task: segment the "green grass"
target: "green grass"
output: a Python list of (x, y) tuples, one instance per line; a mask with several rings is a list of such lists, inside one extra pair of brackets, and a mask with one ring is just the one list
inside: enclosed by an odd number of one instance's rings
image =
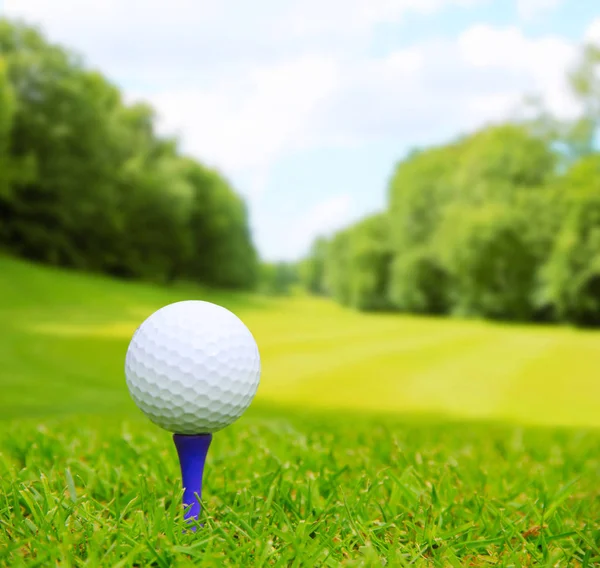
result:
[[(168, 289), (58, 271), (0, 257), (0, 566), (375, 566), (530, 566), (592, 566), (600, 564), (600, 413), (600, 334), (576, 330), (351, 313), (323, 300), (300, 298), (276, 300), (241, 294), (226, 294), (182, 285)], [(255, 404), (239, 422), (214, 436), (205, 474), (203, 528), (194, 535), (183, 531), (178, 463), (170, 435), (151, 425), (131, 403), (124, 383), (123, 359), (131, 333), (144, 317), (170, 301), (200, 297), (229, 306), (246, 321), (258, 340), (265, 368)]]

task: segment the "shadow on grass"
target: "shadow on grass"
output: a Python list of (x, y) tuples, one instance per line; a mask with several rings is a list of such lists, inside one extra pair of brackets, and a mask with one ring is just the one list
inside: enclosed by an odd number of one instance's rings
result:
[[(238, 421), (226, 428), (242, 432), (258, 424), (277, 429), (279, 424), (294, 424), (307, 433), (327, 431), (331, 427), (344, 426), (347, 431), (354, 431), (357, 435), (374, 430), (394, 430), (411, 429), (436, 430), (453, 429), (476, 432), (486, 431), (499, 433), (523, 430), (533, 433), (553, 432), (568, 435), (577, 433), (591, 435), (600, 441), (600, 427), (591, 427), (539, 424), (523, 424), (516, 421), (479, 418), (469, 418), (439, 413), (417, 412), (378, 412), (367, 410), (301, 408), (293, 405), (267, 405), (254, 403)], [(80, 422), (85, 427), (95, 426), (102, 428), (109, 423), (116, 427), (120, 424), (134, 423), (145, 429), (155, 430), (159, 433), (164, 431), (147, 419), (131, 400), (116, 396), (113, 400), (105, 399), (100, 406), (90, 396), (81, 404), (55, 405), (51, 407), (22, 406), (13, 414), (6, 406), (0, 409), (0, 425), (21, 422), (25, 425)]]
[(275, 404), (253, 403), (244, 416), (254, 420), (278, 420), (283, 418), (287, 420), (316, 424), (332, 422), (351, 423), (355, 424), (357, 432), (363, 430), (370, 425), (379, 427), (383, 426), (396, 427), (408, 426), (412, 428), (421, 426), (426, 427), (459, 427), (493, 429), (505, 429), (524, 428), (534, 431), (590, 432), (600, 435), (600, 427), (592, 426), (587, 427), (556, 424), (541, 424), (529, 423), (525, 424), (515, 420), (507, 420), (477, 417), (467, 417), (437, 412), (418, 411), (414, 412), (382, 411), (334, 408), (304, 408), (291, 404)]

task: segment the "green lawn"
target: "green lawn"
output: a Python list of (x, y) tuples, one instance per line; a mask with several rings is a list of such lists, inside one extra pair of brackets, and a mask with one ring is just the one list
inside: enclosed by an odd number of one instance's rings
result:
[[(68, 273), (0, 257), (0, 566), (185, 566), (198, 564), (220, 566), (382, 566), (418, 565), (429, 566), (501, 565), (592, 566), (600, 563), (600, 332), (353, 313), (324, 300), (300, 298), (273, 300), (251, 295), (222, 293), (182, 285), (169, 289)], [(243, 318), (255, 335), (262, 353), (263, 375), (255, 403), (239, 422), (215, 436), (206, 469), (204, 527), (197, 535), (182, 532), (178, 467), (171, 437), (150, 424), (131, 403), (124, 383), (123, 362), (129, 338), (142, 319), (166, 303), (192, 297), (224, 304)]]

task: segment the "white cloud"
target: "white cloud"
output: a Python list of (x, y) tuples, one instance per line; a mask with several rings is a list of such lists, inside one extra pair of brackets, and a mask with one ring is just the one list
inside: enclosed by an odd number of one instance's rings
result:
[(252, 68), (244, 75), (215, 83), (209, 90), (201, 87), (159, 92), (147, 97), (159, 111), (162, 130), (180, 132), (185, 149), (228, 171), (240, 171), (263, 180), (267, 169), (283, 151), (289, 152), (305, 147), (312, 142), (309, 124), (311, 114), (321, 101), (329, 97), (337, 86), (336, 65), (330, 58), (305, 57), (283, 64)]
[[(488, 0), (369, 0), (306, 0), (302, 2), (283, 2), (279, 0), (256, 0), (250, 4), (241, 0), (136, 0), (107, 0), (87, 4), (83, 11), (79, 0), (4, 0), (4, 9), (8, 14), (22, 16), (31, 21), (40, 21), (58, 30), (72, 30), (81, 29), (81, 23), (90, 22), (102, 27), (109, 25), (114, 36), (128, 30), (136, 32), (136, 38), (144, 29), (154, 34), (159, 31), (168, 32), (169, 24), (177, 24), (177, 32), (210, 27), (217, 23), (227, 23), (237, 29), (252, 27), (270, 30), (269, 38), (311, 37), (322, 34), (335, 34), (359, 35), (369, 31), (375, 24), (400, 21), (408, 13), (431, 14), (448, 7), (469, 6), (484, 3)], [(228, 30), (213, 30), (213, 35)], [(227, 40), (235, 40), (230, 33)], [(102, 34), (87, 29), (96, 35)]]
[(7, 0), (6, 11), (41, 23), (57, 38), (82, 49), (110, 75), (121, 81), (130, 94), (148, 99), (158, 109), (163, 130), (179, 132), (188, 150), (232, 174), (255, 180), (245, 192), (254, 193), (267, 183), (269, 167), (281, 156), (308, 147), (358, 144), (383, 137), (396, 137), (398, 132), (414, 133), (415, 143), (432, 136), (435, 131), (446, 132), (498, 116), (521, 98), (524, 89), (543, 90), (556, 107), (568, 107), (559, 81), (572, 47), (558, 38), (527, 39), (518, 28), (495, 29), (484, 25), (473, 26), (454, 41), (429, 41), (398, 50), (381, 58), (365, 57), (363, 40), (373, 34), (378, 23), (400, 21), (408, 12), (430, 14), (445, 7), (474, 4), (486, 0), (309, 0), (303, 3), (263, 0), (250, 4), (238, 1), (178, 0), (117, 1), (94, 2), (81, 11), (78, 0)]
[(286, 249), (293, 250), (296, 254), (307, 252), (314, 236), (329, 236), (335, 231), (350, 223), (356, 213), (353, 209), (353, 200), (349, 194), (340, 194), (325, 199), (312, 207), (307, 214), (292, 224), (287, 235)]
[(5, 0), (5, 11), (8, 15), (20, 16), (31, 22), (38, 23), (55, 38), (84, 52), (91, 62), (108, 70), (119, 79), (132, 77), (154, 86), (157, 75), (163, 80), (172, 77), (183, 82), (190, 71), (206, 77), (229, 72), (243, 65), (285, 60), (310, 52), (345, 54), (365, 48), (376, 26), (401, 21), (408, 13), (431, 14), (446, 7), (467, 6), (488, 0), (305, 0), (301, 2), (274, 0), (256, 0), (252, 2), (241, 0), (105, 0), (101, 2), (90, 2), (82, 9), (80, 0)]
[(490, 102), (504, 97), (507, 103), (506, 112), (510, 104), (517, 104), (527, 92), (541, 95), (550, 109), (559, 115), (570, 116), (577, 112), (578, 108), (569, 91), (566, 78), (567, 71), (574, 61), (577, 53), (576, 46), (564, 39), (557, 36), (548, 36), (535, 39), (527, 38), (518, 27), (497, 28), (487, 25), (476, 25), (466, 31), (459, 37), (458, 46), (461, 58), (472, 68), (478, 68), (498, 75), (503, 79), (504, 88), (489, 94)]
[(365, 34), (370, 34), (374, 26), (381, 23), (391, 23), (401, 21), (408, 13), (431, 15), (447, 7), (470, 6), (483, 3), (487, 0), (329, 0), (305, 0), (301, 2), (291, 2), (282, 24), (292, 35), (304, 38), (330, 34), (352, 36), (361, 36)]
[[(393, 54), (383, 61), (365, 59), (361, 54), (378, 24), (400, 21), (407, 13), (431, 14), (450, 6), (467, 6), (487, 0), (308, 0), (302, 3), (261, 0), (251, 3), (235, 0), (212, 1), (208, 0), (131, 0), (127, 2), (112, 0), (91, 3), (82, 11), (79, 0), (6, 0), (5, 11), (10, 15), (22, 17), (31, 22), (39, 22), (52, 38), (80, 51), (128, 91), (128, 100), (143, 98), (154, 104), (159, 112), (162, 130), (180, 133), (188, 150), (236, 176), (254, 180), (251, 187), (240, 188), (249, 194), (255, 194), (266, 183), (269, 168), (279, 156), (315, 144), (351, 144), (360, 137), (351, 132), (351, 122), (338, 132), (326, 126), (331, 105), (344, 107), (347, 89), (361, 89), (361, 83), (373, 77), (375, 87), (387, 89), (399, 77), (410, 79), (411, 70), (418, 66), (419, 54), (410, 52)], [(354, 120), (364, 120), (356, 113)]]
[(584, 40), (589, 43), (592, 43), (600, 45), (600, 16), (590, 23), (586, 31)]
[(253, 67), (236, 77), (214, 83), (209, 89), (201, 87), (159, 92), (148, 97), (161, 112), (165, 129), (180, 131), (188, 150), (225, 169), (265, 180), (271, 165), (280, 157), (301, 149), (362, 144), (401, 135), (423, 144), (439, 132), (443, 135), (506, 116), (520, 103), (526, 92), (541, 93), (553, 111), (567, 116), (576, 111), (565, 81), (565, 72), (576, 52), (574, 46), (556, 36), (530, 40), (517, 28), (498, 29), (478, 24), (467, 30), (455, 41), (432, 41), (394, 52), (383, 58), (362, 57), (351, 60), (313, 55), (286, 62)]
[(517, 0), (517, 11), (520, 18), (527, 21), (533, 20), (539, 16), (551, 11), (555, 9), (566, 0)]

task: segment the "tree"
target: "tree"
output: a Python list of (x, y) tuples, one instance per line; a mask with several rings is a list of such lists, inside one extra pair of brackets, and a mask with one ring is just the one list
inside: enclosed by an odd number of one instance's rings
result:
[(450, 277), (439, 259), (430, 246), (416, 246), (401, 254), (396, 254), (391, 266), (391, 284), (389, 293), (392, 304), (398, 309), (404, 312), (439, 315), (448, 313), (451, 305), (450, 292)]
[(331, 239), (327, 248), (325, 267), (325, 285), (328, 292), (334, 299), (343, 305), (351, 305), (351, 290), (348, 276), (350, 265), (350, 229), (346, 229), (336, 233)]
[(316, 239), (311, 248), (309, 255), (301, 264), (300, 269), (301, 279), (304, 286), (308, 292), (317, 295), (322, 295), (326, 294), (325, 276), (325, 267), (327, 256), (327, 251), (328, 241), (322, 237)]
[(556, 209), (552, 188), (557, 160), (555, 153), (544, 139), (534, 135), (524, 125), (508, 124), (486, 128), (463, 140), (461, 153), (457, 162), (453, 189), (454, 197), (445, 209), (443, 221), (434, 239), (433, 247), (448, 277), (447, 284), (450, 288), (452, 311), (493, 318), (525, 320), (540, 316), (534, 300), (537, 274), (549, 254), (554, 233)]
[(444, 206), (452, 196), (452, 180), (460, 149), (458, 145), (452, 144), (446, 147), (439, 147), (413, 152), (408, 158), (397, 165), (390, 182), (389, 193), (389, 212), (390, 234), (392, 245), (398, 251), (416, 244), (422, 244), (431, 238), (441, 218)]
[(556, 239), (552, 253), (542, 272), (543, 281), (542, 301), (550, 305), (561, 319), (584, 325), (600, 325), (600, 155), (596, 154), (581, 159), (565, 175), (560, 183), (564, 195), (563, 207), (565, 212), (564, 221)]
[(277, 262), (275, 263), (265, 263), (261, 264), (260, 290), (267, 295), (278, 296), (286, 296), (291, 294), (294, 286), (299, 282), (298, 268), (294, 263), (284, 262)]
[[(362, 310), (386, 309), (390, 307), (389, 295), (390, 264), (392, 257), (389, 236), (389, 227), (384, 213), (372, 215), (353, 225), (335, 234), (327, 243), (322, 239), (317, 241), (313, 247), (313, 256), (304, 263), (304, 274), (314, 278), (315, 271), (314, 267), (322, 264), (323, 289), (340, 303)], [(314, 259), (318, 259), (318, 264)]]
[(455, 165), (454, 197), (476, 204), (482, 204), (494, 200), (512, 200), (518, 193), (547, 184), (554, 175), (557, 159), (555, 154), (544, 139), (531, 134), (526, 127), (516, 124), (505, 124), (485, 128), (462, 140), (460, 155)]
[[(539, 204), (541, 192), (554, 178), (556, 155), (545, 140), (534, 135), (523, 125), (506, 124), (492, 126), (460, 138), (448, 145), (413, 154), (397, 167), (390, 189), (390, 208), (394, 253), (390, 291), (391, 300), (401, 310), (428, 313), (466, 312), (485, 316), (523, 319), (534, 313), (532, 291), (537, 267), (543, 263), (549, 246), (545, 222), (539, 228), (525, 219), (523, 212), (546, 215), (546, 206), (536, 211), (530, 205)], [(519, 290), (514, 286), (522, 278)]]
[[(600, 157), (595, 148), (600, 124), (600, 48), (588, 46), (569, 79), (583, 107), (582, 115), (574, 122), (560, 121), (536, 104), (537, 117), (519, 122), (493, 125), (457, 138), (446, 145), (411, 151), (395, 168), (389, 184), (389, 206), (386, 214), (363, 220), (334, 234), (327, 247), (324, 268), (326, 288), (339, 303), (363, 309), (378, 309), (387, 301), (400, 310), (421, 313), (455, 313), (509, 320), (566, 320), (581, 324), (600, 325)], [(308, 281), (318, 281), (314, 251), (304, 265)]]
[(193, 253), (189, 225), (193, 196), (193, 187), (187, 182), (184, 173), (188, 164), (176, 155), (176, 146), (173, 142), (149, 140), (144, 152), (138, 145), (138, 152), (128, 158), (119, 183), (120, 190), (117, 204), (102, 204), (97, 210), (99, 215), (111, 212), (113, 240), (118, 236), (110, 259), (106, 258), (106, 270), (115, 275), (167, 282), (187, 276), (193, 259)]
[(570, 85), (573, 92), (582, 104), (583, 109), (582, 116), (570, 125), (571, 126), (567, 133), (567, 141), (575, 158), (592, 154), (595, 150), (595, 138), (600, 128), (600, 46), (589, 44), (583, 50), (577, 64), (569, 76)]
[[(8, 71), (17, 102), (11, 138), (11, 151), (15, 161), (31, 155), (35, 163), (36, 175), (26, 180), (18, 180), (13, 185), (13, 197), (7, 207), (6, 218), (11, 221), (7, 238), (9, 247), (18, 253), (37, 260), (73, 266), (98, 265), (98, 260), (80, 249), (82, 244), (93, 241), (88, 235), (102, 226), (89, 221), (97, 220), (94, 204), (101, 200), (110, 200), (114, 191), (112, 180), (118, 168), (114, 162), (109, 128), (111, 115), (120, 103), (120, 95), (116, 89), (96, 73), (85, 71), (78, 59), (68, 51), (48, 43), (35, 29), (2, 21), (0, 25), (0, 50), (8, 63)], [(86, 239), (82, 241), (78, 232), (78, 227), (87, 227)]]
[(440, 248), (439, 255), (452, 282), (453, 311), (460, 314), (481, 316), (498, 319), (529, 320), (534, 315), (533, 298), (537, 265), (532, 249), (526, 239), (525, 220), (507, 204), (491, 203), (484, 206), (455, 208), (449, 212), (440, 231), (438, 244)]
[(0, 175), (0, 244), (15, 254), (43, 262), (134, 278), (168, 282), (178, 278), (190, 278), (210, 285), (243, 288), (254, 287), (258, 276), (258, 258), (251, 238), (246, 205), (223, 176), (180, 154), (177, 141), (157, 136), (154, 109), (144, 104), (126, 105), (119, 90), (98, 72), (87, 69), (78, 55), (48, 41), (36, 28), (0, 20), (0, 136), (0, 167), (7, 162)]
[(353, 226), (350, 230), (349, 238), (348, 271), (349, 302), (353, 307), (363, 310), (384, 309), (390, 307), (388, 293), (390, 274), (390, 265), (392, 256), (389, 238), (389, 229), (386, 214), (377, 214), (368, 217)]
[(522, 122), (533, 133), (544, 140), (558, 151), (558, 156), (562, 167), (567, 168), (571, 166), (579, 159), (594, 153), (597, 148), (597, 137), (600, 125), (600, 46), (589, 44), (583, 48), (575, 65), (568, 75), (569, 85), (572, 93), (581, 105), (581, 111), (578, 117), (566, 120), (555, 116), (546, 108), (541, 96), (528, 97), (523, 108), (525, 117)]
[(8, 79), (6, 62), (0, 57), (0, 200), (6, 200), (9, 198), (11, 189), (11, 172), (12, 166), (9, 153), (10, 151), (10, 139), (15, 108), (15, 100), (14, 93)]
[(393, 257), (389, 287), (389, 297), (397, 308), (405, 311), (423, 313), (444, 313), (447, 308), (447, 277), (440, 264), (432, 254), (430, 245), (442, 220), (446, 206), (453, 199), (455, 167), (462, 149), (457, 142), (444, 147), (438, 147), (414, 152), (398, 164), (390, 182), (388, 223), (390, 228), (390, 241)]
[(193, 161), (189, 161), (186, 176), (193, 189), (193, 197), (191, 209), (190, 227), (194, 259), (190, 267), (191, 275), (198, 280), (216, 286), (239, 288), (256, 286), (259, 278), (258, 256), (252, 243), (246, 205), (242, 199), (234, 193), (227, 182), (218, 172), (209, 169)]

